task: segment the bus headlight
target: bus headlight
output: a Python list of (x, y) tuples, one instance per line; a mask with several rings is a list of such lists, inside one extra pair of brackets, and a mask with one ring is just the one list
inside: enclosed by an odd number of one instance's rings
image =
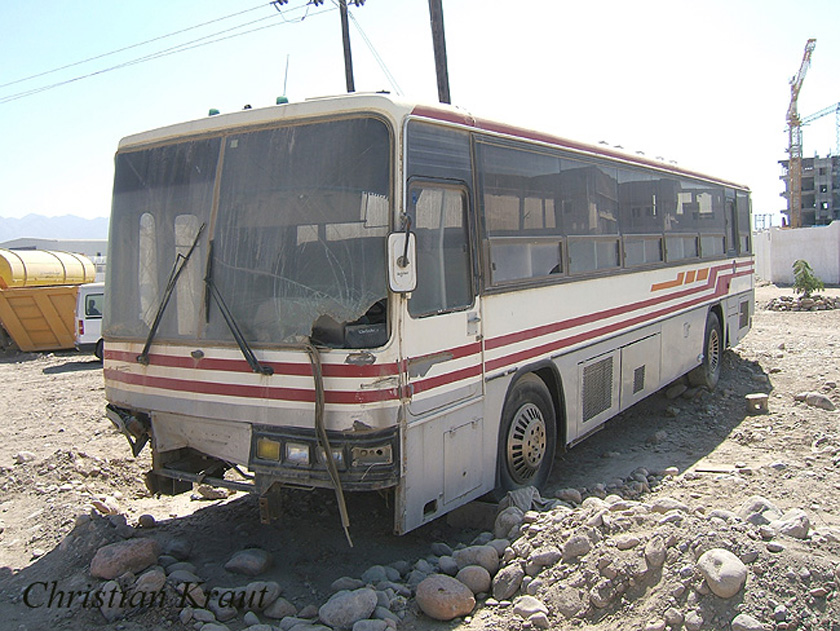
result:
[(310, 456), (309, 447), (308, 443), (289, 442), (285, 442), (285, 452), (284, 463), (293, 466), (301, 466), (299, 467), (309, 466), (310, 462)]
[(281, 455), (281, 443), (264, 437), (259, 437), (257, 441), (256, 450), (256, 456), (261, 459), (266, 460), (280, 461)]
[[(332, 447), (331, 450), (332, 458), (338, 470), (343, 470), (346, 468), (343, 448), (339, 447)], [(326, 465), (327, 461), (326, 452), (322, 447), (318, 447), (318, 459), (320, 463)]]

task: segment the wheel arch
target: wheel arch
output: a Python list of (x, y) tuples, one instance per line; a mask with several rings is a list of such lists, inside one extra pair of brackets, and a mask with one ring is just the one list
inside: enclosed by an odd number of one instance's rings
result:
[(507, 401), (515, 384), (524, 376), (528, 374), (535, 374), (547, 387), (551, 396), (555, 414), (557, 445), (565, 448), (567, 431), (565, 397), (562, 378), (556, 365), (548, 360), (522, 367), (516, 371), (507, 388), (504, 401)]
[(729, 339), (729, 331), (726, 320), (724, 316), (724, 310), (722, 304), (719, 302), (712, 305), (709, 310), (710, 313), (715, 313), (718, 319), (721, 329), (724, 345), (723, 343), (724, 348), (728, 348), (730, 346)]

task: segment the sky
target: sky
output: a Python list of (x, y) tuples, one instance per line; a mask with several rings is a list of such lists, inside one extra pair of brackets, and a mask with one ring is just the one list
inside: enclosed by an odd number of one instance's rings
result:
[[(751, 187), (755, 214), (771, 215), (776, 226), (785, 203), (778, 161), (787, 158), (786, 113), (790, 99), (789, 81), (798, 70), (808, 37), (818, 40), (799, 101), (799, 114), (807, 115), (840, 102), (840, 3), (835, 0), (703, 0), (625, 0), (516, 2), (500, 0), (443, 0), (452, 103), (477, 115), (595, 144), (601, 141)], [(86, 0), (78, 1), (0, 2), (0, 217), (73, 214), (89, 218), (109, 215), (114, 154), (120, 138), (141, 131), (206, 116), (211, 107), (223, 112), (272, 105), (283, 91), (292, 102), (346, 91), (339, 15), (335, 0), (307, 6), (307, 0), (288, 0), (279, 13), (267, 0)], [(435, 103), (437, 91), (427, 0), (368, 0), (360, 7), (351, 6), (351, 39), (356, 91), (388, 90), (411, 100)], [(804, 156), (836, 154), (834, 114), (803, 129)]]

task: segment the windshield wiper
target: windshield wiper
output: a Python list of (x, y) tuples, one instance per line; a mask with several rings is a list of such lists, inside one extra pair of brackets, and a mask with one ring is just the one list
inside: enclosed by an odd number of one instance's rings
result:
[(212, 259), (213, 245), (211, 241), (206, 275), (204, 281), (208, 294), (204, 297), (207, 306), (206, 315), (209, 321), (209, 302), (211, 297), (216, 303), (227, 325), (245, 358), (253, 372), (268, 376), (273, 375), (274, 371), (272, 367), (259, 362), (225, 302), (218, 288), (212, 280)]
[(177, 254), (161, 301), (147, 337), (141, 354), (136, 357), (136, 361), (144, 365), (149, 365), (149, 352), (151, 344), (156, 334), (172, 293), (183, 270), (186, 266), (197, 246), (206, 224), (202, 223), (199, 228), (192, 244), (188, 251), (185, 255), (180, 253)]

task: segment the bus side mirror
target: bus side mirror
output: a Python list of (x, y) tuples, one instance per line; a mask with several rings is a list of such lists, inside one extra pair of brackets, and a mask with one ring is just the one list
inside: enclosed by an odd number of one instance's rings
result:
[(414, 291), (417, 282), (416, 267), (416, 236), (410, 232), (390, 233), (388, 240), (389, 285), (391, 290), (398, 293), (406, 293)]

